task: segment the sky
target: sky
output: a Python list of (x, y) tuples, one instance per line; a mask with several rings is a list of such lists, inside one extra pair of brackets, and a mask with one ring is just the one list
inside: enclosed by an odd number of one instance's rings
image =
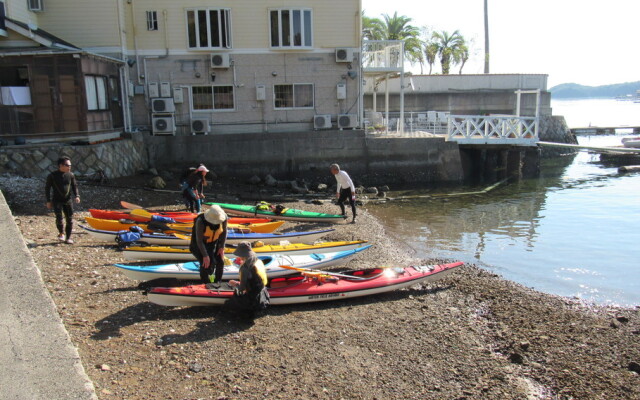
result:
[[(589, 86), (594, 86), (636, 81), (640, 81), (640, 32), (638, 20), (640, 16), (640, 0), (488, 0), (490, 55), (490, 73), (531, 73), (548, 75), (548, 88), (564, 83), (576, 83)], [(382, 19), (383, 13), (393, 16), (394, 12), (412, 19), (411, 24), (417, 27), (427, 27), (431, 30), (452, 32), (458, 30), (471, 44), (470, 48), (471, 56), (462, 73), (484, 73), (484, 0), (361, 0), (365, 16)], [(419, 67), (405, 66), (405, 70), (420, 74)], [(440, 72), (438, 60), (433, 72)], [(453, 67), (450, 72), (458, 73), (459, 67)], [(423, 73), (429, 73), (427, 65)]]

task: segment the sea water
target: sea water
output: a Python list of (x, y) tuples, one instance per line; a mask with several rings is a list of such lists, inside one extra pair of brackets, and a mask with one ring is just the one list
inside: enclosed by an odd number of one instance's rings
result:
[[(405, 241), (420, 257), (453, 259), (477, 264), (506, 278), (547, 293), (582, 299), (589, 302), (627, 306), (640, 305), (640, 173), (620, 174), (617, 165), (602, 161), (599, 154), (582, 151), (575, 155), (543, 160), (540, 177), (506, 183), (486, 193), (455, 195), (459, 193), (482, 192), (483, 186), (461, 187), (431, 187), (391, 192), (389, 196), (412, 198), (404, 201), (395, 200), (381, 205), (368, 205), (369, 210), (382, 219), (390, 233)], [(551, 103), (556, 115), (564, 113), (570, 126), (604, 125), (640, 125), (640, 104), (631, 102), (581, 100)], [(579, 143), (594, 146), (620, 145), (622, 137), (631, 136), (625, 133), (616, 135), (579, 137)], [(610, 121), (608, 115), (619, 115)], [(635, 109), (634, 116), (626, 114)], [(623, 114), (617, 107), (627, 110)], [(426, 199), (418, 196), (431, 195)]]

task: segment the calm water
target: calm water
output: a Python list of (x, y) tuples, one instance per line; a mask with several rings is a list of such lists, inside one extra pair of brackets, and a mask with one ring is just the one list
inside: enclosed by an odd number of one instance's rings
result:
[[(602, 163), (599, 155), (581, 151), (575, 156), (543, 161), (541, 177), (506, 184), (486, 194), (397, 201), (367, 207), (385, 222), (392, 233), (404, 240), (422, 257), (443, 257), (476, 263), (509, 279), (544, 292), (579, 298), (598, 303), (631, 306), (640, 305), (640, 173), (622, 175), (617, 172), (617, 165)], [(593, 117), (594, 102), (603, 105), (602, 100), (563, 102), (565, 115), (571, 126), (583, 125), (581, 119)], [(432, 188), (393, 193), (389, 196), (455, 193), (480, 190), (485, 187), (459, 187), (454, 189)], [(621, 138), (629, 135), (579, 137), (579, 143), (593, 145), (619, 145)], [(636, 115), (627, 119), (625, 125), (640, 125), (640, 103), (604, 101), (617, 112), (616, 106), (636, 110)], [(560, 113), (555, 101), (554, 114)], [(598, 109), (604, 114), (608, 112), (606, 107)]]

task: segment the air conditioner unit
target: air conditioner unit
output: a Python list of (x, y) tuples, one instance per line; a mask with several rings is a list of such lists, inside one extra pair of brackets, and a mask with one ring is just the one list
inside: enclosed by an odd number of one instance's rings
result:
[(348, 128), (355, 128), (357, 125), (357, 115), (353, 114), (339, 114), (337, 120), (339, 129)]
[(206, 135), (210, 131), (209, 120), (207, 119), (195, 119), (191, 121), (191, 126), (192, 134), (195, 135), (202, 134)]
[(175, 112), (175, 107), (174, 103), (173, 98), (152, 98), (151, 103), (152, 113), (171, 113)]
[(331, 115), (315, 115), (314, 118), (314, 129), (327, 129), (332, 127), (331, 119)]
[(152, 116), (152, 131), (153, 135), (175, 135), (175, 121), (173, 116)]
[(230, 55), (227, 53), (213, 53), (215, 54), (211, 54), (210, 60), (211, 68), (229, 68), (230, 64)]
[(336, 62), (349, 62), (349, 63), (353, 62), (354, 56), (354, 49), (352, 48), (336, 48), (335, 52)]

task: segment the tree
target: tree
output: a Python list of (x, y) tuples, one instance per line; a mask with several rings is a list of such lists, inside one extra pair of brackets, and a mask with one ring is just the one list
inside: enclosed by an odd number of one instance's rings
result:
[(453, 56), (453, 60), (455, 64), (460, 64), (459, 74), (462, 74), (462, 70), (469, 58), (469, 50), (466, 44), (462, 44), (454, 54)]
[(420, 39), (420, 34), (419, 29), (411, 25), (410, 26), (411, 18), (404, 16), (398, 16), (396, 11), (392, 17), (387, 14), (383, 14), (383, 19), (373, 18), (362, 15), (363, 35), (363, 39), (374, 40), (399, 40), (404, 42), (405, 57), (409, 62), (413, 64), (417, 62), (422, 66), (424, 62), (424, 58), (422, 50), (422, 42)]
[(443, 74), (449, 74), (450, 72), (451, 62), (456, 60), (459, 56), (462, 46), (466, 47), (464, 38), (460, 34), (458, 29), (451, 34), (445, 31), (435, 32), (432, 35), (432, 42), (437, 46), (437, 54), (439, 55)]
[(433, 66), (435, 63), (438, 52), (438, 45), (434, 42), (429, 41), (424, 44), (424, 51), (426, 59), (426, 61), (429, 65), (429, 75), (431, 75)]
[(484, 22), (485, 44), (485, 52), (484, 69), (484, 73), (487, 74), (489, 73), (489, 56), (490, 58), (489, 49), (489, 37), (488, 14), (488, 0), (484, 0)]

